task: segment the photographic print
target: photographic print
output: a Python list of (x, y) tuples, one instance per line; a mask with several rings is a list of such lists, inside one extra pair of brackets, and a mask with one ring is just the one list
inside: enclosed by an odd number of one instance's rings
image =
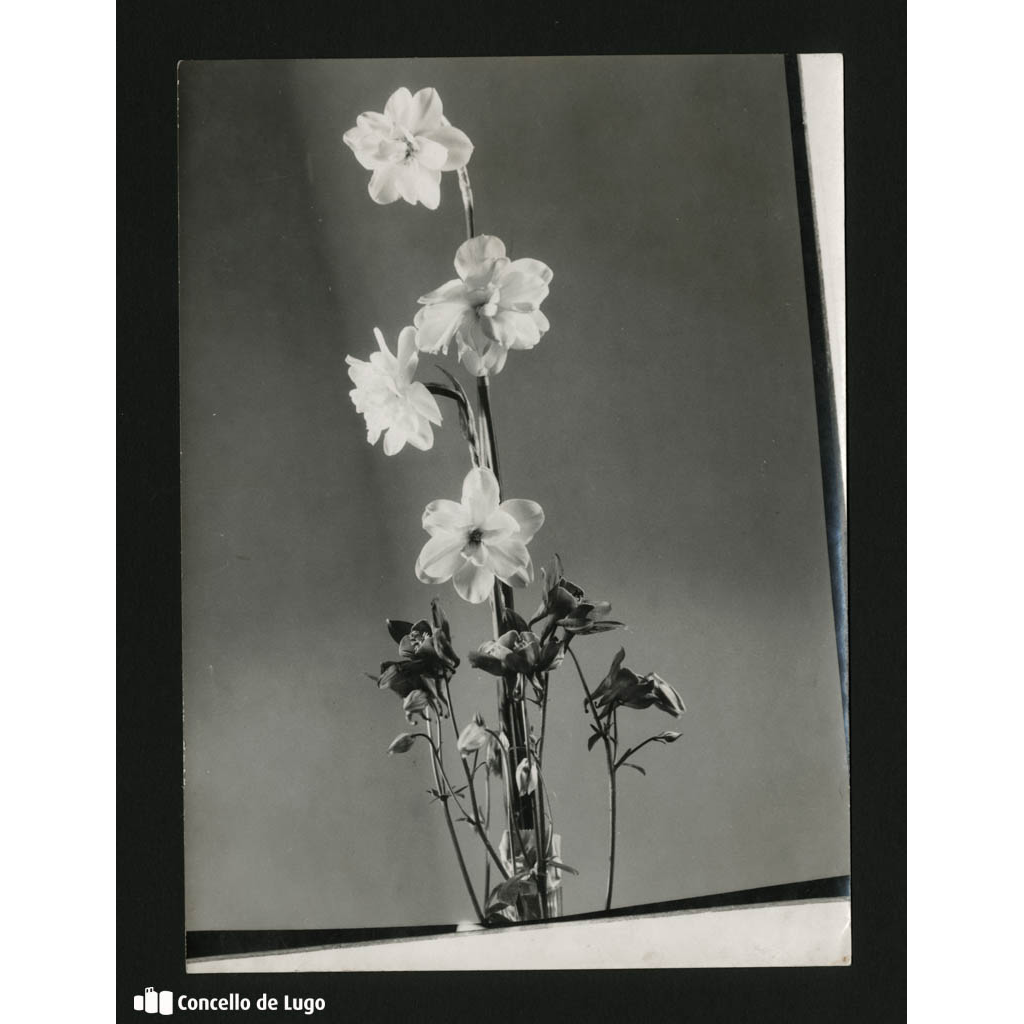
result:
[[(825, 336), (841, 369), (842, 247), (813, 235), (805, 151), (793, 146), (794, 69), (781, 55), (252, 61), (184, 61), (179, 68), (180, 316), (185, 885), (190, 970), (506, 969), (526, 966), (675, 966), (848, 961), (850, 859), (841, 494), (841, 416), (821, 398), (833, 385)], [(836, 273), (826, 274), (808, 311), (808, 237)], [(830, 170), (841, 194), (842, 149), (811, 150), (811, 179)], [(604, 944), (596, 961), (579, 952), (580, 933)]]

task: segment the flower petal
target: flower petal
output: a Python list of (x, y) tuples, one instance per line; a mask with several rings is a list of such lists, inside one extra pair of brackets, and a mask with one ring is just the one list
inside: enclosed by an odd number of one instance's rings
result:
[(454, 262), (456, 270), (461, 278), (476, 276), (488, 270), (495, 260), (505, 258), (505, 245), (498, 237), (486, 235), (478, 235), (461, 244), (457, 251)]
[(469, 528), (469, 519), (463, 506), (456, 502), (445, 499), (437, 499), (427, 504), (422, 517), (422, 527), (434, 536), (440, 533), (454, 533), (462, 537)]
[(382, 205), (389, 204), (400, 198), (396, 179), (400, 169), (395, 165), (388, 164), (376, 168), (371, 177), (368, 187), (369, 193), (374, 202)]
[(508, 514), (516, 521), (519, 527), (517, 538), (524, 543), (528, 543), (543, 524), (545, 517), (543, 509), (537, 502), (524, 499), (511, 499), (500, 503), (499, 510)]
[(497, 539), (509, 537), (519, 534), (519, 524), (513, 516), (499, 506), (487, 519), (484, 523), (478, 524), (482, 533), (482, 538), (486, 543)]
[(452, 577), (465, 561), (461, 554), (464, 539), (461, 535), (441, 532), (431, 536), (421, 551), (416, 563), (415, 572), (418, 579), (425, 583), (437, 583), (444, 582)]
[(505, 273), (513, 273), (522, 274), (539, 278), (543, 284), (549, 285), (553, 277), (553, 272), (546, 264), (539, 260), (528, 258), (520, 258), (511, 262)]
[(413, 162), (395, 165), (395, 184), (401, 198), (412, 205), (416, 205), (420, 198), (419, 189), (419, 165)]
[(455, 572), (453, 580), (455, 588), (460, 597), (470, 603), (477, 604), (486, 601), (492, 592), (494, 579), (493, 573), (487, 568), (475, 565), (469, 561), (465, 561), (462, 566)]
[(501, 372), (505, 364), (507, 358), (508, 350), (500, 345), (494, 344), (489, 350), (484, 360), (485, 371), (495, 375)]
[(452, 338), (461, 326), (465, 317), (473, 315), (468, 307), (457, 302), (440, 302), (420, 308), (414, 319), (416, 330), (416, 346), (421, 351), (431, 353), (446, 352)]
[(408, 433), (407, 441), (411, 445), (421, 451), (426, 451), (432, 448), (434, 439), (432, 427), (428, 421), (424, 419), (419, 419), (416, 424), (415, 429)]
[(400, 86), (389, 98), (385, 106), (384, 116), (395, 124), (406, 126), (412, 102), (412, 96), (408, 88)]
[(443, 302), (458, 302), (468, 308), (470, 304), (466, 287), (460, 279), (454, 279), (447, 282), (438, 288), (420, 297), (417, 301), (422, 304), (431, 304)]
[(441, 174), (440, 170), (430, 169), (418, 162), (414, 162), (411, 166), (415, 174), (416, 190), (419, 200), (427, 209), (434, 210), (438, 208), (440, 201), (440, 186)]
[(538, 308), (549, 293), (548, 285), (539, 274), (521, 269), (517, 269), (517, 264), (537, 262), (518, 259), (500, 271), (495, 282), (500, 289), (502, 307), (517, 310), (521, 312), (528, 312)]
[(440, 170), (445, 171), (457, 170), (468, 163), (474, 148), (472, 143), (465, 133), (447, 124), (426, 134), (427, 137), (443, 146), (447, 152), (447, 160)]
[(418, 363), (418, 354), (415, 342), (417, 332), (414, 326), (406, 326), (400, 332), (397, 344), (397, 362), (396, 371), (406, 377), (406, 383), (411, 381)]
[(401, 123), (411, 134), (415, 135), (430, 132), (440, 127), (442, 119), (443, 109), (442, 102), (435, 88), (423, 88), (411, 97), (411, 101), (405, 113), (405, 119)]
[(432, 170), (441, 171), (447, 159), (447, 150), (440, 144), (426, 137), (419, 137), (417, 143), (416, 160), (424, 167)]
[(373, 133), (369, 133), (366, 129), (357, 126), (345, 132), (343, 136), (343, 141), (353, 152), (361, 166), (372, 171), (381, 164), (381, 160), (379, 153), (379, 140)]
[(495, 316), (488, 318), (490, 329), (496, 341), (506, 348), (525, 349), (533, 348), (540, 341), (540, 334), (537, 326), (529, 313), (523, 313), (502, 309)]
[(466, 368), (468, 372), (476, 376), (486, 376), (488, 373), (488, 369), (481, 356), (468, 346), (460, 346), (459, 353), (459, 359)]
[(493, 472), (487, 468), (479, 467), (471, 470), (465, 477), (462, 490), (462, 506), (468, 513), (472, 525), (482, 527), (494, 511), (498, 509), (499, 497), (499, 485)]
[(438, 404), (435, 398), (422, 382), (413, 382), (409, 387), (406, 393), (406, 398), (409, 405), (419, 416), (436, 425), (441, 425), (442, 418)]
[(406, 430), (402, 426), (394, 425), (389, 428), (384, 436), (383, 449), (386, 455), (393, 456), (402, 450), (407, 442), (408, 438)]
[(486, 565), (497, 577), (512, 586), (521, 587), (531, 582), (533, 578), (532, 562), (525, 543), (515, 538), (506, 538), (485, 545), (487, 554)]

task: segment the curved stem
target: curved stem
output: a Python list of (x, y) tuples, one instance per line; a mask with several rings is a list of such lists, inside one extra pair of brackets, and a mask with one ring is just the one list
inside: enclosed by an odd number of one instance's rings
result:
[(542, 766), (543, 762), (543, 753), (546, 730), (549, 691), (548, 682), (548, 673), (543, 673), (543, 685), (544, 687), (541, 705), (541, 725), (538, 744), (538, 752), (537, 756), (538, 764)]
[(609, 783), (609, 863), (606, 893), (605, 910), (611, 910), (615, 866), (616, 846), (616, 818), (617, 814), (615, 753), (609, 734), (613, 724), (609, 722), (607, 729), (603, 727), (593, 702), (592, 696), (578, 659), (571, 647), (568, 643), (566, 649), (572, 658), (587, 698), (586, 702), (601, 736), (605, 751)]
[[(491, 811), (491, 773), (489, 764), (485, 766), (485, 797), (484, 820), (484, 828), (485, 832), (489, 831)], [(491, 889), (490, 876), (491, 861), (488, 855), (489, 851), (486, 851), (484, 859), (484, 888), (485, 900)]]
[[(489, 377), (485, 375), (477, 378), (478, 405), (480, 413), (480, 427), (477, 432), (480, 460), (488, 465), (494, 474), (501, 495), (502, 486), (497, 444), (490, 401)], [(510, 760), (514, 769), (516, 751), (524, 749), (528, 760), (533, 760), (529, 745), (529, 726), (524, 702), (520, 702), (518, 711), (508, 692), (506, 683), (499, 699), (499, 709), (512, 747)], [(526, 828), (530, 825), (525, 820), (527, 810), (532, 809), (534, 833), (538, 851), (538, 875), (543, 864), (544, 855), (541, 845), (544, 830), (543, 805), (540, 800), (523, 799), (512, 784), (506, 790), (512, 802), (509, 808), (510, 818), (518, 832), (521, 818)], [(495, 640), (501, 634), (505, 609), (514, 610), (514, 599), (511, 587), (495, 579), (492, 603), (492, 615)], [(467, 241), (475, 236), (474, 203), (472, 188), (467, 168), (463, 167), (457, 173), (464, 210)], [(547, 918), (546, 879), (542, 876), (539, 880), (541, 915)], [(513, 866), (515, 861), (513, 848)]]
[(615, 764), (616, 769), (624, 763), (634, 754), (648, 744), (658, 739), (658, 736), (650, 736), (642, 742), (634, 747), (629, 748), (622, 756), (618, 758)]
[[(472, 817), (473, 826), (502, 876), (507, 879), (509, 877), (500, 859), (482, 825), (482, 821), (476, 795), (473, 777), (469, 770), (466, 759), (463, 755), (460, 759), (465, 774), (473, 812)], [(444, 679), (445, 695), (448, 702), (453, 731), (458, 738), (459, 731), (455, 716), (448, 680)], [(450, 790), (452, 785), (448, 784)]]
[[(444, 794), (440, 798), (446, 822), (463, 878), (477, 917), (481, 924), (486, 922), (472, 884), (456, 833), (448, 804), (448, 794)], [(431, 746), (433, 771), (437, 790), (441, 793), (441, 780), (439, 773), (444, 774), (440, 759), (439, 751), (432, 738), (428, 737)], [(437, 728), (440, 735), (440, 721)], [(450, 792), (450, 784), (446, 780)]]

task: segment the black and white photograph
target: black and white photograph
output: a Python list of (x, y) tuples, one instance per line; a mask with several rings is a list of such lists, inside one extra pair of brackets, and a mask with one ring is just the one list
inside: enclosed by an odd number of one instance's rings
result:
[(846, 578), (843, 62), (840, 54), (181, 61), (178, 70), (179, 325), (185, 950), (189, 973), (849, 965), (851, 960), (850, 737)]

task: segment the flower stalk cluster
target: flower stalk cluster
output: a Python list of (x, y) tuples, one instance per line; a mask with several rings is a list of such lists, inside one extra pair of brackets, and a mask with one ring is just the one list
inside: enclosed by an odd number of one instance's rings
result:
[[(602, 743), (609, 786), (609, 863), (605, 907), (611, 907), (615, 867), (617, 774), (621, 767), (643, 768), (630, 759), (648, 743), (674, 743), (680, 733), (659, 732), (620, 753), (618, 711), (656, 708), (677, 718), (685, 710), (677, 692), (654, 672), (640, 677), (624, 666), (621, 649), (598, 688), (590, 691), (573, 642), (622, 627), (607, 602), (589, 599), (582, 588), (565, 577), (559, 558), (542, 571), (540, 605), (528, 621), (515, 610), (515, 592), (535, 583), (530, 545), (546, 520), (542, 506), (532, 499), (504, 497), (490, 391), (511, 354), (534, 350), (551, 328), (542, 306), (554, 277), (549, 265), (535, 258), (511, 258), (501, 238), (477, 233), (468, 165), (474, 147), (467, 136), (448, 122), (435, 89), (393, 92), (381, 113), (365, 112), (343, 138), (362, 166), (372, 172), (367, 189), (376, 204), (403, 201), (435, 210), (440, 204), (443, 173), (456, 172), (467, 234), (453, 257), (457, 277), (421, 295), (411, 324), (401, 329), (394, 354), (379, 329), (374, 328), (378, 349), (365, 360), (347, 357), (354, 407), (364, 417), (370, 445), (382, 437), (385, 455), (396, 456), (407, 446), (426, 452), (443, 422), (438, 398), (454, 403), (471, 462), (458, 499), (438, 498), (427, 503), (420, 522), (428, 537), (415, 562), (415, 577), (432, 588), (451, 582), (458, 597), (472, 605), (490, 603), (492, 631), (467, 654), (472, 677), (461, 676), (454, 688), (460, 702), (480, 699), (482, 678), (493, 677), (497, 693), (497, 716), (492, 726), (477, 708), (460, 728), (453, 691), (456, 674), (465, 665), (456, 652), (451, 627), (436, 596), (428, 620), (387, 619), (387, 629), (398, 651), (371, 679), (400, 698), (408, 725), (421, 727), (394, 737), (387, 754), (407, 754), (422, 740), (428, 748), (434, 785), (428, 793), (441, 805), (457, 862), (477, 918), (487, 925), (559, 915), (563, 874), (576, 872), (561, 860), (561, 836), (555, 833), (544, 759), (552, 681), (569, 655), (576, 668), (592, 730), (589, 748)], [(445, 382), (417, 382), (420, 353), (443, 358), (453, 348), (459, 364), (476, 380), (475, 402), (455, 375), (439, 365)], [(483, 889), (476, 891), (457, 826), (468, 825), (484, 853)], [(497, 783), (504, 812), (497, 844), (491, 836), (492, 783)], [(446, 719), (464, 784), (452, 785), (445, 751)]]

